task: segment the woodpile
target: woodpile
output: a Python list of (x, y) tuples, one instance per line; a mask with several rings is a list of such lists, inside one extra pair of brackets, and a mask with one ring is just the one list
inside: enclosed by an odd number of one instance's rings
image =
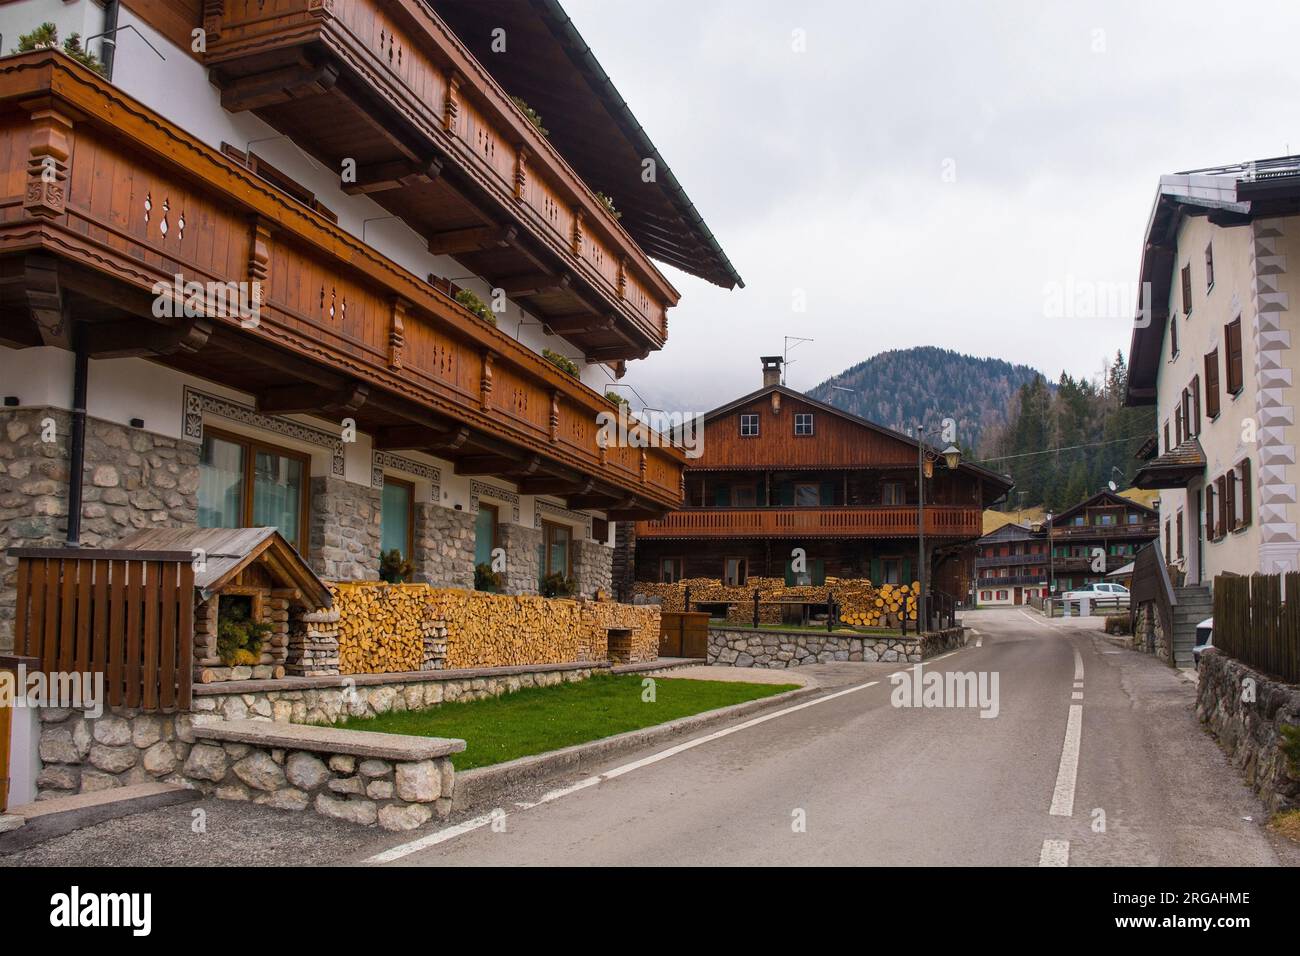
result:
[(726, 586), (718, 579), (696, 578), (669, 584), (639, 581), (635, 586), (635, 594), (658, 597), (663, 611), (679, 612), (684, 610), (685, 594), (689, 588), (692, 608), (697, 610), (700, 604), (730, 604), (726, 617), (729, 623), (752, 624), (754, 592), (759, 591), (759, 618), (761, 623), (781, 624), (785, 605), (779, 602), (798, 601), (826, 603), (832, 595), (839, 606), (841, 622), (857, 626), (896, 627), (905, 615), (910, 622), (917, 618), (916, 596), (919, 592), (919, 581), (908, 585), (874, 584), (868, 579), (847, 579), (828, 576), (824, 585), (787, 586), (783, 578), (752, 577), (742, 586)]
[(609, 630), (632, 631), (626, 654), (632, 660), (651, 660), (658, 655), (659, 608), (624, 605), (613, 602), (548, 599), (531, 595), (513, 596), (455, 589), (438, 589), (425, 584), (393, 585), (374, 582), (332, 583), (337, 630), (339, 671), (342, 675), (459, 668), (511, 666), (607, 660)]
[(288, 674), (295, 676), (336, 675), (340, 673), (339, 650), (339, 611), (335, 608), (321, 609), (303, 614), (290, 636)]

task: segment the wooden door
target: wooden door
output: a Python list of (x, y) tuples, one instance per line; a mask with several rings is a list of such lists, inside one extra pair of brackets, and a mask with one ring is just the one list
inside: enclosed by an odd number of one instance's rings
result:
[(1020, 605), (1023, 603), (1023, 589), (1018, 586), (1014, 588), (1014, 605)]

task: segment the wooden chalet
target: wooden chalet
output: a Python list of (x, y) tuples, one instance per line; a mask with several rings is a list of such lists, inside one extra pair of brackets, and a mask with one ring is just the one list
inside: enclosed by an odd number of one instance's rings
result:
[[(90, 45), (104, 60), (99, 72), (52, 48), (0, 58), (0, 145), (5, 157), (0, 224), (0, 421), (21, 421), (27, 435), (52, 412), (72, 480), (52, 494), (25, 495), (22, 529), (8, 544), (113, 544), (126, 529), (148, 525), (273, 526), (326, 578), (376, 578), (380, 553), (395, 547), (413, 562), (415, 579), (472, 588), (476, 565), (500, 548), (511, 563), (504, 590), (533, 592), (548, 573), (573, 576), (584, 593), (608, 586), (613, 520), (657, 517), (680, 504), (684, 456), (676, 447), (603, 447), (596, 437), (608, 383), (666, 343), (668, 311), (680, 297), (652, 256), (728, 288), (742, 283), (725, 254), (557, 1), (518, 0), (486, 5), (450, 0), (124, 1), (111, 7), (116, 46)], [(71, 0), (52, 13), (65, 37), (106, 14), (90, 0)], [(38, 25), (28, 4), (0, 5), (0, 32), (10, 41)], [(492, 28), (508, 27), (511, 56), (491, 54)], [(38, 454), (20, 438), (8, 458)], [(656, 162), (657, 177), (642, 178), (644, 159)], [(0, 594), (0, 646), (8, 628)]]
[[(634, 526), (636, 581), (672, 581), (688, 578), (722, 579), (724, 583), (741, 584), (750, 576), (785, 578), (789, 584), (822, 583), (826, 577), (868, 578), (877, 583), (910, 583), (917, 576), (918, 540), (917, 440), (810, 398), (779, 383), (780, 358), (764, 358), (764, 387), (705, 415), (702, 454), (687, 464), (685, 506), (658, 519), (640, 521)], [(1007, 477), (968, 462), (951, 471), (939, 456), (931, 461), (925, 489), (924, 534), (935, 586), (964, 596), (965, 549), (982, 531), (982, 510), (1006, 494), (1013, 482)], [(808, 568), (801, 575), (791, 562), (793, 548), (804, 548)]]
[(1052, 552), (1051, 571), (1056, 591), (1060, 592), (1107, 580), (1105, 576), (1131, 562), (1144, 545), (1155, 539), (1160, 529), (1157, 511), (1108, 490), (1104, 490), (1054, 516), (1050, 524), (1050, 535)]

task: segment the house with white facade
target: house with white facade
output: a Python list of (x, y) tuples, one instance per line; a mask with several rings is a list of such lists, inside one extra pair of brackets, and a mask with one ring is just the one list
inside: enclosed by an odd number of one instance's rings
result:
[(1292, 156), (1162, 177), (1146, 231), (1140, 272), (1149, 308), (1140, 303), (1130, 349), (1127, 404), (1157, 406), (1158, 433), (1143, 451), (1146, 461), (1136, 476), (1137, 487), (1162, 490), (1158, 502), (1161, 552), (1187, 585), (1211, 584), (1216, 575), (1300, 570), (1296, 490), (1294, 321), (1290, 307), (1292, 295), (1299, 293), (1300, 237), (1300, 157)]
[[(108, 546), (141, 528), (275, 526), (324, 579), (376, 579), (382, 553), (398, 550), (412, 580), (470, 589), (487, 566), (494, 590), (531, 594), (560, 579), (583, 595), (609, 589), (613, 521), (658, 517), (681, 504), (684, 453), (667, 441), (639, 447), (604, 440), (601, 428), (628, 365), (662, 349), (678, 292), (653, 259), (731, 289), (742, 281), (665, 161), (556, 0), (472, 3), (461, 0), (284, 0), (280, 2), (21, 0), (0, 5), (5, 53), (48, 20), (60, 39), (0, 59), (0, 146), (5, 156), (0, 248), (0, 549), (38, 545)], [(0, 648), (6, 647), (14, 590), (14, 561), (0, 565)], [(69, 56), (62, 45), (76, 32), (97, 61)]]

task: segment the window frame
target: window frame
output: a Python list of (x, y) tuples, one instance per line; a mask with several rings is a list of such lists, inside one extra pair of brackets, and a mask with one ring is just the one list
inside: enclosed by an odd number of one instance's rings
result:
[(567, 579), (572, 577), (574, 531), (569, 525), (542, 520), (543, 543), (542, 567), (540, 576), (542, 580), (557, 572), (551, 567), (551, 532), (562, 531), (568, 536), (567, 546), (565, 550), (566, 567), (562, 575)]
[[(413, 562), (415, 530), (416, 487), (413, 481), (385, 474), (383, 479), (385, 489), (391, 484), (406, 489), (409, 506), (407, 514), (405, 541), (406, 545), (403, 555), (405, 560)], [(381, 559), (382, 557), (382, 534), (383, 522), (382, 507), (383, 499), (381, 490), (380, 503), (381, 507), (380, 512)]]
[[(659, 557), (658, 576), (659, 583), (677, 583), (684, 579), (685, 575), (684, 573), (685, 561), (684, 557), (674, 556), (663, 556)], [(676, 575), (670, 580), (665, 580), (664, 575), (664, 567), (666, 563), (672, 563)]]
[(1204, 355), (1205, 391), (1205, 404), (1207, 417), (1212, 421), (1216, 421), (1221, 413), (1218, 347), (1217, 347)]
[[(795, 437), (811, 437), (815, 435), (815, 422), (814, 413), (810, 412), (796, 412), (793, 416), (793, 433)], [(801, 424), (806, 424), (808, 430), (804, 431), (800, 430)], [(806, 419), (806, 422), (801, 422), (801, 419)]]
[(257, 451), (262, 451), (299, 461), (302, 466), (302, 493), (300, 497), (298, 541), (288, 541), (304, 559), (308, 556), (310, 535), (311, 467), (311, 455), (257, 438), (205, 425), (203, 431), (205, 440), (210, 437), (240, 445), (244, 450), (240, 528), (253, 528), (252, 519), (254, 507), (254, 476)]
[[(744, 438), (750, 438), (759, 437), (761, 433), (760, 415), (757, 413), (740, 413), (738, 418), (739, 422), (739, 437)], [(746, 432), (747, 425), (752, 425), (752, 432)]]
[[(744, 587), (748, 581), (748, 557), (733, 555), (724, 555), (722, 578), (724, 586)], [(733, 561), (737, 563), (738, 573), (734, 582), (728, 580), (728, 564)]]

